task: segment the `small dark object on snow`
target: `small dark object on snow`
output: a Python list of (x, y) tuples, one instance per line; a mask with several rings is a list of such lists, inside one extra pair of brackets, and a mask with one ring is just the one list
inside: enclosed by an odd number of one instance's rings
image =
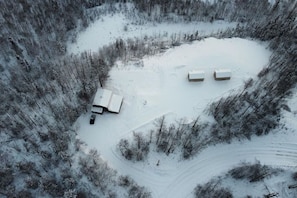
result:
[(95, 123), (96, 115), (94, 114), (92, 114), (90, 118), (90, 124), (94, 124)]

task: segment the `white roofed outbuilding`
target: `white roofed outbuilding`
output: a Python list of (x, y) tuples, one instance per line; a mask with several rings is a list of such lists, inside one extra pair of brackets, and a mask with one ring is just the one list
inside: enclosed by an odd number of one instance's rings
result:
[(205, 77), (205, 72), (200, 70), (192, 70), (194, 71), (189, 71), (188, 74), (188, 80), (191, 81), (203, 81)]
[(231, 77), (232, 73), (230, 69), (218, 69), (214, 71), (214, 76), (215, 80), (227, 80), (231, 79)]
[(92, 106), (91, 108), (91, 112), (93, 113), (102, 114), (104, 110), (103, 107)]

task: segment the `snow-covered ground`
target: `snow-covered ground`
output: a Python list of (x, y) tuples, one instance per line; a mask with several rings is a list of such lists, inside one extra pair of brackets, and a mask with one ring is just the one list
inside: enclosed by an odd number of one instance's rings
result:
[[(220, 40), (211, 38), (191, 44), (188, 44), (168, 50), (166, 53), (156, 56), (143, 59), (143, 66), (136, 66), (132, 64), (126, 65), (120, 64), (112, 69), (110, 73), (110, 77), (106, 84), (106, 88), (111, 90), (116, 94), (124, 96), (124, 101), (120, 114), (116, 115), (107, 113), (98, 116), (94, 126), (88, 125), (89, 114), (83, 115), (78, 123), (80, 123), (79, 133), (82, 139), (88, 143), (91, 147), (96, 147), (106, 159), (110, 154), (110, 148), (114, 148), (120, 138), (125, 137), (133, 131), (142, 130), (141, 127), (145, 126), (163, 115), (167, 115), (170, 120), (174, 119), (185, 118), (189, 120), (193, 119), (200, 115), (209, 103), (240, 88), (245, 80), (256, 75), (267, 63), (270, 53), (264, 46), (256, 42), (237, 38)], [(231, 80), (225, 81), (215, 81), (213, 77), (213, 71), (217, 68), (226, 68), (232, 70), (232, 76)], [(205, 80), (202, 82), (189, 82), (187, 78), (187, 72), (194, 69), (205, 70)], [(106, 133), (109, 134), (107, 138)]]
[[(229, 145), (219, 145), (205, 149), (196, 158), (186, 161), (182, 161), (176, 156), (166, 156), (162, 154), (151, 152), (147, 161), (139, 163), (134, 163), (124, 160), (116, 150), (116, 146), (121, 138), (129, 138), (133, 131), (146, 131), (153, 126), (153, 120), (165, 114), (169, 120), (184, 118), (191, 119), (203, 114), (203, 110), (213, 101), (240, 88), (245, 80), (256, 75), (268, 62), (270, 53), (266, 48), (266, 44), (254, 41), (236, 38), (219, 40), (214, 38), (210, 38), (170, 49), (163, 54), (144, 58), (140, 64), (129, 63), (125, 65), (120, 62), (111, 70), (109, 79), (105, 86), (117, 94), (124, 95), (124, 102), (120, 114), (105, 113), (97, 116), (95, 124), (89, 125), (89, 113), (81, 116), (76, 123), (77, 130), (79, 138), (86, 142), (90, 148), (96, 148), (104, 159), (108, 161), (109, 165), (121, 174), (130, 175), (137, 183), (146, 187), (151, 191), (154, 198), (163, 197), (173, 198), (190, 197), (195, 186), (199, 183), (204, 183), (214, 176), (219, 175), (243, 161), (254, 162), (256, 158), (263, 164), (285, 167), (296, 167), (297, 153), (296, 134), (297, 124), (295, 123), (297, 106), (293, 106), (294, 102), (290, 103), (293, 112), (284, 112), (283, 121), (290, 130), (278, 129), (282, 131), (263, 137), (254, 137), (252, 141), (236, 142)], [(77, 53), (83, 50), (95, 50), (99, 47), (112, 41), (120, 35), (125, 38), (132, 36), (141, 36), (150, 31), (154, 34), (164, 30), (174, 29), (167, 25), (154, 26), (130, 27), (129, 31), (123, 33), (123, 28), (126, 21), (120, 17), (116, 21), (108, 18), (98, 22), (104, 29), (99, 31), (96, 23), (80, 36), (77, 44), (69, 46), (69, 51)], [(213, 71), (220, 68), (232, 69), (232, 80), (224, 81), (214, 81), (213, 76)], [(187, 77), (187, 72), (194, 69), (204, 70), (206, 75), (204, 82), (188, 82)], [(204, 31), (212, 31), (207, 24)], [(192, 24), (187, 28), (192, 29), (197, 27)], [(157, 160), (160, 160), (160, 165), (156, 166)], [(104, 23), (109, 20), (111, 24)], [(295, 96), (292, 100), (296, 102)]]
[[(149, 160), (141, 163), (133, 163), (122, 158), (115, 150), (115, 146), (109, 140), (114, 137), (114, 144), (120, 137), (115, 138), (114, 134), (115, 130), (110, 130), (111, 126), (101, 131), (99, 127), (95, 126), (91, 129), (88, 125), (88, 117), (82, 116), (80, 121), (81, 127), (79, 130), (80, 136), (91, 146), (95, 146), (109, 163), (114, 168), (121, 174), (125, 174), (129, 175), (139, 184), (147, 187), (152, 193), (153, 197), (174, 197), (178, 198), (185, 197), (192, 197), (192, 192), (196, 185), (207, 182), (212, 177), (223, 174), (243, 161), (248, 162), (255, 162), (255, 160), (260, 160), (262, 164), (270, 165), (274, 167), (296, 169), (297, 157), (297, 135), (296, 131), (297, 125), (295, 121), (297, 117), (296, 94), (289, 104), (292, 112), (283, 112), (284, 117), (282, 121), (289, 130), (282, 128), (276, 129), (270, 136), (258, 137), (253, 137), (251, 141), (238, 142), (236, 141), (228, 145), (218, 145), (214, 147), (210, 147), (201, 152), (198, 156), (193, 159), (186, 161), (180, 161), (174, 156), (167, 156), (162, 154), (150, 153)], [(244, 190), (233, 195), (243, 195), (247, 194), (256, 196), (267, 193), (263, 185), (254, 187), (252, 186), (247, 187), (243, 181), (237, 184), (236, 189)], [(276, 179), (275, 181), (271, 180), (267, 183), (268, 187), (276, 192), (285, 193), (279, 195), (282, 197), (290, 197), (285, 196), (288, 192), (287, 186), (282, 184), (286, 180), (285, 176), (282, 180)], [(104, 125), (103, 121), (99, 118), (98, 122)], [(156, 166), (157, 160), (160, 160), (160, 165)], [(119, 124), (115, 121), (114, 125)], [(109, 119), (117, 120), (111, 117)]]
[(79, 36), (76, 43), (69, 44), (67, 49), (68, 53), (79, 53), (85, 51), (98, 51), (99, 47), (110, 44), (111, 42), (115, 42), (118, 38), (126, 39), (131, 38), (149, 36), (167, 36), (169, 39), (171, 34), (176, 33), (176, 34), (183, 33), (193, 33), (198, 31), (200, 36), (225, 30), (229, 27), (232, 28), (236, 27), (236, 23), (230, 23), (222, 21), (215, 21), (212, 23), (197, 22), (187, 23), (166, 23), (156, 24), (150, 23), (143, 25), (136, 25), (134, 24), (122, 14), (115, 14), (102, 17), (101, 19), (92, 24), (83, 32)]

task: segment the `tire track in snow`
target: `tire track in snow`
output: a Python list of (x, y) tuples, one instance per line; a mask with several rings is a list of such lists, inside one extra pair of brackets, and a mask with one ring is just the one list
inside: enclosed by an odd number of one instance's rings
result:
[[(123, 158), (116, 150), (111, 148), (112, 149), (110, 149), (114, 157), (112, 160), (109, 160), (109, 164), (110, 162), (112, 166), (116, 170), (122, 175), (128, 175), (135, 180), (138, 185), (145, 186), (151, 193), (153, 198), (154, 197), (158, 197), (159, 191), (155, 191), (156, 187), (157, 185), (159, 189), (160, 190), (164, 189), (166, 188), (168, 184), (168, 180), (166, 176), (165, 177), (166, 173), (169, 174), (174, 174), (175, 169), (174, 171), (173, 169), (164, 171), (164, 177), (156, 177), (156, 171), (151, 171), (152, 167), (148, 167), (146, 163), (142, 162), (134, 163)], [(158, 174), (161, 172), (157, 173)]]
[[(248, 142), (248, 144), (242, 145), (238, 144), (232, 145), (221, 145), (207, 149), (195, 158), (189, 161), (181, 162), (176, 169), (164, 169), (160, 170), (141, 162), (135, 164), (124, 159), (115, 150), (111, 149), (113, 154), (116, 159), (117, 169), (120, 173), (130, 175), (139, 185), (146, 186), (152, 193), (152, 197), (192, 197), (191, 193), (197, 184), (207, 182), (211, 177), (222, 174), (243, 161), (253, 162), (257, 159), (263, 163), (268, 165), (281, 166), (295, 166), (297, 163), (297, 144), (293, 143), (274, 143), (261, 145)], [(162, 177), (155, 176), (162, 174)]]
[[(146, 131), (142, 129), (147, 125), (151, 124), (158, 119), (164, 116), (167, 116), (174, 113), (170, 112), (171, 111), (163, 111), (158, 114), (158, 116), (152, 116), (148, 114), (142, 114), (139, 116), (138, 117), (136, 122), (135, 120), (136, 125), (127, 125), (128, 127), (126, 128), (132, 128), (128, 130), (127, 131), (127, 132), (120, 134), (118, 137), (119, 140), (126, 137), (130, 134), (134, 132), (144, 132)], [(144, 120), (146, 121), (141, 121)]]
[[(158, 197), (178, 198), (191, 196), (190, 192), (192, 192), (197, 184), (207, 182), (211, 178), (217, 175), (219, 175), (227, 171), (238, 164), (243, 161), (252, 162), (256, 159), (260, 160), (263, 164), (275, 166), (297, 166), (297, 144), (291, 143), (274, 143), (262, 145), (259, 145), (249, 142), (249, 144), (243, 145), (226, 145), (220, 146), (222, 149), (216, 147), (208, 149), (204, 151), (194, 159), (189, 162), (185, 162), (186, 165), (180, 165), (180, 170), (174, 180), (168, 186)], [(207, 151), (211, 149), (211, 153)]]

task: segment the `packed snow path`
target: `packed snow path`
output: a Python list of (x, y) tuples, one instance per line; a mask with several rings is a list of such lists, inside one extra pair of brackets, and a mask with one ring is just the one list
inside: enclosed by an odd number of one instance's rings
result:
[[(297, 154), (296, 135), (291, 131), (286, 134), (281, 133), (262, 137), (254, 137), (252, 141), (236, 142), (229, 145), (219, 145), (205, 149), (193, 159), (186, 161), (182, 161), (176, 156), (166, 156), (151, 151), (147, 162), (133, 163), (126, 160), (116, 151), (116, 146), (121, 138), (130, 138), (133, 131), (147, 131), (153, 127), (153, 120), (166, 114), (166, 120), (171, 121), (184, 117), (191, 119), (202, 113), (209, 103), (242, 87), (244, 81), (251, 77), (256, 77), (257, 73), (268, 63), (270, 52), (265, 49), (265, 44), (237, 38), (221, 40), (210, 38), (202, 41), (184, 45), (169, 50), (164, 54), (146, 58), (136, 64), (124, 65), (120, 63), (111, 70), (109, 79), (106, 87), (116, 93), (124, 96), (124, 102), (121, 113), (117, 115), (108, 113), (98, 116), (94, 125), (89, 126), (89, 118), (90, 114), (82, 115), (77, 122), (79, 137), (87, 143), (90, 148), (95, 147), (109, 164), (122, 175), (130, 175), (137, 183), (146, 187), (151, 191), (154, 198), (174, 198), (191, 197), (191, 193), (196, 185), (206, 182), (212, 177), (219, 175), (232, 168), (242, 161), (253, 162), (257, 159), (264, 164), (285, 167), (296, 166)], [(118, 14), (112, 17), (106, 17), (96, 23), (79, 36), (77, 43), (69, 46), (68, 51), (78, 53), (84, 50), (96, 51), (99, 47), (114, 41), (117, 37), (126, 38), (140, 37), (146, 35), (161, 34), (165, 32), (175, 33), (181, 30), (185, 33), (194, 31), (198, 29), (200, 33), (208, 33), (234, 26), (226, 23), (177, 25), (162, 24), (161, 26), (135, 26)], [(222, 68), (232, 69), (232, 80), (218, 82), (213, 80), (213, 70)], [(200, 69), (205, 71), (206, 76), (204, 82), (187, 82), (187, 72), (193, 69)], [(289, 114), (286, 118), (290, 125), (294, 125), (296, 119), (293, 114)], [(128, 25), (127, 32), (123, 32), (124, 27)], [(155, 165), (160, 159), (160, 166)]]
[[(104, 159), (121, 174), (129, 175), (141, 185), (148, 187), (154, 197), (180, 198), (189, 196), (197, 184), (205, 182), (212, 177), (223, 173), (243, 161), (253, 162), (257, 159), (266, 165), (281, 166), (295, 166), (297, 159), (297, 150), (296, 137), (285, 139), (280, 135), (271, 135), (266, 137), (254, 138), (252, 142), (248, 141), (242, 143), (236, 142), (229, 145), (220, 145), (208, 148), (191, 160), (187, 161), (179, 161), (178, 157), (166, 156), (152, 152), (147, 162), (132, 163), (123, 159), (115, 148), (121, 138), (130, 138), (133, 131), (147, 131), (153, 127), (153, 121), (160, 116), (166, 115), (169, 120), (186, 117), (190, 119), (202, 113), (209, 103), (241, 87), (244, 81), (251, 77), (255, 77), (260, 70), (267, 64), (270, 53), (261, 45), (256, 42), (237, 38), (221, 40), (210, 38), (202, 41), (184, 45), (168, 50), (165, 54), (144, 58), (141, 66), (118, 64), (110, 73), (110, 79), (107, 83), (107, 87), (115, 92), (124, 96), (124, 102), (121, 113), (117, 115), (108, 113), (97, 116), (95, 126), (88, 125), (89, 114), (81, 116), (78, 122), (79, 126), (78, 131), (79, 135), (89, 146), (98, 149)], [(232, 78), (228, 81), (214, 81), (212, 72), (216, 68), (227, 68), (232, 70)], [(206, 75), (204, 82), (188, 82), (187, 77), (187, 72), (193, 69), (201, 69), (205, 71)], [(160, 165), (156, 166), (157, 160), (160, 160)]]
[(224, 31), (228, 28), (235, 28), (237, 23), (233, 22), (231, 23), (223, 21), (215, 21), (212, 23), (201, 22), (179, 23), (163, 23), (159, 24), (149, 23), (142, 25), (135, 25), (132, 21), (128, 19), (122, 14), (115, 14), (111, 16), (109, 15), (103, 17), (99, 20), (98, 20), (78, 36), (77, 42), (69, 44), (66, 50), (70, 53), (80, 53), (84, 51), (91, 51), (95, 52), (98, 51), (99, 47), (102, 47), (116, 41), (116, 39), (120, 38), (124, 40), (131, 38), (138, 38), (146, 36), (160, 36), (169, 39), (172, 34), (191, 34), (198, 31), (200, 36), (207, 35), (220, 31)]
[[(141, 185), (148, 187), (154, 197), (159, 198), (173, 198), (192, 197), (192, 192), (196, 185), (206, 182), (213, 177), (224, 173), (237, 165), (241, 162), (255, 162), (255, 160), (260, 160), (262, 164), (271, 165), (275, 167), (296, 167), (297, 159), (297, 149), (296, 136), (291, 140), (282, 140), (282, 134), (257, 138), (253, 138), (252, 142), (248, 141), (243, 143), (236, 142), (229, 145), (218, 145), (205, 150), (192, 160), (186, 161), (180, 161), (157, 154), (153, 154), (150, 158), (148, 162), (135, 164), (125, 161), (119, 155), (121, 162), (115, 166), (111, 160), (110, 164), (122, 174), (126, 174), (130, 175)], [(157, 159), (160, 159), (160, 165), (156, 167)]]
[[(220, 40), (211, 38), (202, 41), (184, 45), (169, 50), (164, 54), (159, 55), (143, 59), (143, 65), (139, 67), (134, 65), (119, 65), (111, 70), (109, 79), (106, 84), (106, 88), (113, 91), (113, 93), (124, 96), (124, 100), (120, 114), (116, 115), (106, 113), (102, 115), (98, 115), (95, 124), (91, 126), (88, 124), (89, 114), (81, 116), (77, 123), (80, 125), (78, 132), (81, 137), (90, 147), (94, 147), (98, 149), (104, 158), (109, 158), (110, 154), (109, 147), (115, 147), (121, 138), (128, 138), (133, 131), (146, 131), (154, 120), (164, 115), (167, 115), (166, 121), (187, 117), (186, 118), (190, 120), (202, 114), (207, 105), (223, 96), (235, 91), (243, 86), (243, 82), (251, 77), (255, 77), (260, 70), (267, 64), (270, 53), (264, 46), (252, 41), (237, 38)], [(224, 81), (214, 81), (212, 72), (216, 69), (225, 68), (231, 69), (232, 73), (232, 80)], [(188, 82), (187, 77), (188, 71), (193, 69), (203, 69), (206, 74), (204, 82)]]

